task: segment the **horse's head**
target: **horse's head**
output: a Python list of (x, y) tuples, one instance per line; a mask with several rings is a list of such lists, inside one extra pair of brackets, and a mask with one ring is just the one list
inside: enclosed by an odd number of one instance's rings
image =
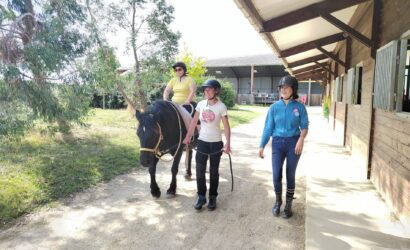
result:
[(155, 114), (149, 111), (147, 112), (141, 112), (137, 110), (136, 113), (136, 117), (139, 121), (139, 125), (137, 129), (137, 134), (139, 138), (140, 142), (140, 160), (141, 164), (145, 167), (149, 167), (157, 163), (158, 160), (157, 155), (159, 152), (159, 146), (161, 142), (162, 138), (162, 133), (161, 128), (158, 122), (158, 120)]

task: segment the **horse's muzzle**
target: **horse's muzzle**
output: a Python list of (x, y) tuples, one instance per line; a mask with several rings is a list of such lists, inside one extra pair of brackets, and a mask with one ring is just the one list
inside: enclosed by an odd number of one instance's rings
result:
[(155, 165), (156, 161), (156, 158), (154, 154), (153, 153), (145, 152), (140, 152), (140, 161), (141, 165), (148, 168), (149, 167)]

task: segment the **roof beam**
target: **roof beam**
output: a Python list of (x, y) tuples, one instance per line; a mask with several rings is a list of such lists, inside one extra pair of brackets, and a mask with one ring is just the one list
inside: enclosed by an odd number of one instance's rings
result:
[(319, 55), (314, 56), (290, 63), (288, 63), (288, 68), (291, 68), (303, 65), (309, 63), (311, 63), (317, 61), (318, 61), (329, 58), (327, 56), (323, 54), (319, 54)]
[(229, 67), (233, 73), (234, 75), (237, 79), (240, 78), (239, 75), (234, 68), (235, 67)]
[(373, 41), (368, 38), (346, 24), (335, 17), (329, 13), (322, 11), (324, 10), (319, 10), (320, 16), (327, 21), (343, 31), (347, 33), (362, 43), (366, 46), (370, 48), (373, 46)]
[(319, 68), (320, 69), (311, 70), (313, 71), (304, 72), (297, 74), (295, 74), (296, 79), (298, 77), (310, 76), (311, 75), (322, 74), (323, 72), (323, 70)]
[(313, 73), (309, 73), (297, 75), (295, 75), (295, 79), (296, 77), (299, 81), (305, 79), (323, 79), (323, 73), (321, 72), (315, 72)]
[(335, 72), (331, 71), (331, 69), (326, 67), (326, 66), (325, 64), (321, 64), (317, 62), (315, 62), (315, 64), (327, 72), (333, 75), (335, 75)]
[[(294, 75), (295, 74), (299, 74), (301, 73), (310, 71), (320, 69), (320, 66), (316, 65), (312, 65), (312, 66), (305, 67), (297, 70), (293, 70)], [(325, 65), (324, 62), (323, 65)], [(321, 65), (320, 63), (319, 65)]]
[(313, 76), (308, 76), (300, 78), (297, 78), (298, 81), (301, 82), (299, 81), (304, 81), (309, 80), (318, 82), (319, 81), (323, 81), (323, 77), (319, 75), (311, 75)]
[(319, 13), (314, 10), (318, 8), (329, 13), (333, 12), (355, 5), (356, 5), (368, 0), (344, 0), (342, 1), (325, 1), (321, 2), (302, 8), (272, 19), (263, 22), (261, 32), (271, 32), (279, 30), (283, 28), (303, 22), (314, 18), (319, 17)]
[(335, 34), (325, 37), (312, 41), (301, 44), (285, 50), (282, 50), (281, 55), (281, 57), (286, 57), (316, 48), (318, 46), (323, 46), (337, 42), (346, 39), (346, 37), (343, 32)]
[(382, 1), (380, 0), (373, 0), (373, 11), (372, 26), (372, 30), (371, 37), (373, 42), (373, 46), (371, 49), (371, 56), (374, 60), (376, 58), (376, 54), (380, 41), (380, 33), (381, 19)]
[(322, 82), (323, 78), (323, 75), (317, 74), (313, 74), (315, 75), (309, 75), (298, 77), (297, 75), (296, 77), (298, 81), (309, 80), (309, 79), (313, 81), (317, 81), (321, 80)]
[[(258, 11), (252, 2), (253, 1), (245, 0), (236, 0), (237, 4), (243, 8), (246, 13), (247, 13), (259, 30), (263, 30), (263, 20)], [(276, 51), (280, 56), (281, 51), (275, 40), (272, 35), (273, 34), (265, 33), (267, 34), (262, 34), (268, 41)], [(287, 64), (286, 60), (282, 60)]]
[(317, 49), (323, 53), (325, 55), (331, 59), (342, 65), (346, 68), (346, 63), (339, 59), (339, 57), (332, 53), (327, 51), (328, 50), (323, 49), (322, 47), (318, 46)]

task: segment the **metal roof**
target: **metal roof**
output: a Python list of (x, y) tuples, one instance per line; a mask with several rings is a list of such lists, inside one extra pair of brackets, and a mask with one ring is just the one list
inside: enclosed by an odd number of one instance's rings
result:
[(214, 59), (210, 59), (206, 61), (205, 66), (208, 70), (206, 75), (211, 75), (220, 78), (239, 78), (250, 77), (251, 73), (251, 66), (254, 65), (254, 77), (265, 77), (282, 76), (286, 74), (285, 69), (281, 60), (277, 58), (274, 54), (263, 54), (261, 55), (255, 55), (235, 57), (224, 58)]
[(235, 57), (222, 58), (214, 59), (210, 59), (206, 60), (205, 67), (236, 67), (240, 66), (263, 65), (283, 65), (282, 61), (275, 55), (273, 54), (263, 54), (261, 55), (255, 55)]
[[(349, 0), (337, 1), (329, 0), (325, 1), (321, 0), (300, 0), (294, 1), (272, 0), (268, 1), (262, 0), (234, 0), (237, 5), (256, 30), (272, 49), (275, 54), (280, 57), (288, 71), (299, 79), (306, 79), (306, 77), (329, 72), (330, 68), (327, 68), (331, 60), (337, 60), (336, 56), (332, 53), (336, 48), (338, 42), (351, 37), (358, 39), (367, 46), (374, 48), (374, 40), (363, 35), (353, 29), (348, 25), (359, 4), (367, 1), (365, 0)], [(343, 63), (343, 60), (339, 60), (338, 63)]]

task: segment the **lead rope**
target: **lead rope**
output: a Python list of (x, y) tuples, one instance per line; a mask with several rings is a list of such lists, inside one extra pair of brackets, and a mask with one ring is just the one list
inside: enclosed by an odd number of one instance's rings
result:
[[(233, 192), (234, 188), (234, 178), (232, 164), (231, 155), (230, 153), (228, 154), (229, 158), (230, 167), (231, 177), (231, 192)], [(217, 154), (221, 152), (223, 152), (223, 150), (218, 151), (213, 153), (205, 153), (200, 151), (196, 148), (193, 148), (196, 152), (204, 155), (208, 155), (209, 158), (212, 155)]]

